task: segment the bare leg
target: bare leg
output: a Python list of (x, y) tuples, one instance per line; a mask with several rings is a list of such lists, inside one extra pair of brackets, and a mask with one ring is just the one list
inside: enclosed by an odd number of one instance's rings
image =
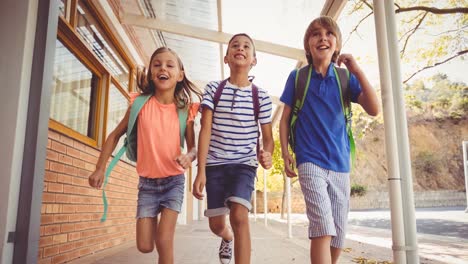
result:
[(313, 238), (311, 240), (310, 249), (310, 253), (311, 263), (316, 264), (328, 264), (332, 263), (332, 261), (330, 249), (331, 236), (321, 236), (323, 237), (319, 237)]
[(331, 253), (332, 262), (333, 264), (337, 264), (338, 262), (339, 257), (342, 251), (342, 249), (340, 248), (330, 247)]
[(152, 252), (154, 248), (155, 238), (155, 233), (157, 229), (157, 217), (150, 218), (149, 216), (145, 218), (138, 218), (136, 226), (136, 233), (137, 247), (140, 252), (144, 253), (148, 253)]
[(226, 224), (226, 218), (225, 214), (220, 216), (210, 217), (209, 220), (209, 226), (211, 231), (216, 235), (222, 238), (227, 241), (229, 241), (233, 239), (233, 234), (231, 230)]
[(156, 233), (155, 241), (157, 250), (159, 255), (159, 264), (174, 264), (174, 236), (175, 230), (178, 214), (176, 211), (170, 209), (164, 208), (161, 212), (161, 216)]
[(235, 264), (250, 264), (251, 252), (251, 243), (249, 223), (248, 216), (248, 209), (244, 206), (236, 203), (232, 203), (231, 207), (230, 216), (230, 222), (233, 229), (235, 241), (234, 246)]

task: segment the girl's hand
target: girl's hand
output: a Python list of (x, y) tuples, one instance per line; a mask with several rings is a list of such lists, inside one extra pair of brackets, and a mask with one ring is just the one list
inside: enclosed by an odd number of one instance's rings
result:
[(187, 154), (183, 154), (179, 156), (175, 159), (179, 165), (186, 169), (190, 167), (193, 159), (193, 154), (189, 153)]
[(192, 193), (194, 197), (200, 200), (203, 200), (204, 197), (203, 190), (206, 184), (206, 175), (201, 173), (198, 173), (195, 180), (193, 184)]
[(361, 70), (353, 56), (350, 54), (340, 54), (337, 60), (338, 67), (339, 66), (342, 64), (340, 63), (344, 63), (348, 70), (352, 73), (356, 75), (357, 75), (357, 73), (361, 71)]
[(259, 161), (261, 165), (264, 169), (268, 169), (272, 167), (272, 157), (270, 152), (264, 151), (262, 148), (260, 151), (259, 157)]
[(88, 181), (90, 186), (96, 188), (96, 189), (100, 189), (103, 183), (104, 175), (104, 171), (100, 170), (96, 170), (89, 176)]
[(290, 177), (296, 177), (297, 175), (295, 171), (294, 172), (295, 162), (292, 156), (288, 152), (287, 154), (283, 155), (284, 165), (285, 171), (287, 176)]

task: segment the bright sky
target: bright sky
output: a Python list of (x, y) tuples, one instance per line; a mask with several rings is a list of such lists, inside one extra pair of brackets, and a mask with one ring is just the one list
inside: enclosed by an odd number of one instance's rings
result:
[[(302, 48), (302, 41), (305, 30), (310, 22), (320, 14), (324, 0), (258, 0), (254, 1), (248, 0), (222, 0), (223, 32), (234, 33), (247, 32), (252, 38), (276, 43), (297, 48)], [(343, 47), (342, 53), (351, 53), (365, 71), (368, 78), (373, 85), (377, 86), (379, 82), (379, 76), (374, 21), (374, 17), (370, 16), (359, 28), (359, 37), (356, 33)], [(255, 81), (259, 86), (268, 90), (271, 95), (280, 96), (289, 73), (296, 66), (296, 61), (262, 53), (257, 54), (258, 64), (251, 70), (250, 74), (256, 76)], [(434, 70), (429, 70), (416, 76), (415, 78), (432, 75), (437, 72), (443, 72), (449, 75), (451, 80), (462, 81), (468, 84), (467, 66), (466, 62), (460, 61), (439, 67)], [(344, 40), (348, 39), (349, 33), (357, 23), (359, 18), (346, 16), (347, 10), (352, 4), (348, 4), (343, 11), (338, 21)], [(409, 72), (407, 65), (401, 64), (402, 72)], [(225, 73), (229, 75), (229, 70), (225, 66)], [(401, 78), (404, 79), (404, 73)]]

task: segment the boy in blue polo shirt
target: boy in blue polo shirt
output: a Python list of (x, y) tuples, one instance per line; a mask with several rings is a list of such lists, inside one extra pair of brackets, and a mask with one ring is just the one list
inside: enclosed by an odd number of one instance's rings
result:
[(375, 92), (351, 54), (340, 54), (342, 40), (339, 28), (335, 21), (329, 17), (319, 17), (311, 22), (305, 33), (304, 40), (304, 46), (308, 63), (313, 67), (309, 85), (302, 108), (298, 115), (295, 131), (295, 145), (294, 150), (296, 157), (295, 162), (288, 149), (289, 124), (294, 102), (296, 71), (291, 72), (280, 100), (285, 104), (280, 123), (280, 136), (282, 155), (285, 165), (285, 171), (288, 177), (293, 177), (297, 176), (293, 169), (296, 162), (298, 171), (301, 188), (305, 198), (307, 214), (309, 219), (309, 237), (311, 241), (310, 249), (311, 263), (329, 264), (337, 262), (344, 243), (346, 226), (349, 208), (350, 184), (349, 174), (350, 170), (350, 147), (342, 105), (341, 91), (336, 76), (334, 63), (339, 64), (343, 63), (350, 72), (348, 89), (351, 94), (351, 101), (360, 104), (368, 114), (374, 116), (378, 114), (379, 108)]

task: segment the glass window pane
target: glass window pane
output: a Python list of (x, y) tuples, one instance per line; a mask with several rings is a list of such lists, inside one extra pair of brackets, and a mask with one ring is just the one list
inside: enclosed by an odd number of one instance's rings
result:
[(78, 132), (91, 138), (95, 138), (94, 131), (95, 116), (91, 113), (95, 113), (95, 96), (98, 88), (99, 78), (94, 74), (84, 65), (58, 40), (56, 40), (56, 50), (55, 55), (50, 114), (50, 118)]
[[(115, 84), (111, 83), (110, 90), (109, 88), (108, 103), (106, 138), (114, 130), (125, 115), (126, 111), (128, 107), (129, 103), (127, 99), (115, 85)], [(117, 153), (123, 145), (124, 141), (125, 135), (120, 138), (120, 139), (112, 155), (118, 154)], [(125, 161), (130, 162), (126, 156), (127, 155), (123, 155), (121, 159)]]
[(67, 7), (66, 4), (66, 0), (62, 0), (60, 1), (59, 2), (59, 16), (61, 16), (65, 18), (66, 17), (66, 13), (65, 11)]
[(124, 87), (128, 89), (129, 85), (129, 67), (119, 54), (114, 46), (97, 21), (89, 11), (83, 1), (79, 1), (77, 8), (77, 24), (76, 29), (78, 34), (91, 49), (94, 53), (103, 63), (110, 72), (113, 77)]

